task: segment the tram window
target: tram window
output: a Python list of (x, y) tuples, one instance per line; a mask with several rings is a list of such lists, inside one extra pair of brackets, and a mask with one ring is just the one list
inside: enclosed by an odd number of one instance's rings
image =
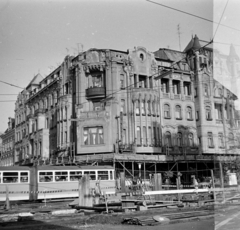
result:
[(70, 171), (70, 181), (77, 181), (81, 179), (82, 177), (82, 172), (80, 171)]
[(53, 180), (53, 172), (39, 172), (39, 182), (52, 182)]
[(3, 172), (3, 183), (18, 183), (18, 172)]
[(110, 171), (110, 180), (113, 180), (113, 171)]
[(98, 171), (98, 180), (108, 180), (108, 171)]
[(68, 172), (66, 171), (56, 171), (55, 174), (55, 180), (56, 182), (61, 181), (68, 181)]
[(23, 183), (28, 183), (28, 172), (20, 172), (20, 182)]
[(84, 175), (89, 175), (91, 180), (96, 180), (96, 172), (94, 171), (84, 171)]

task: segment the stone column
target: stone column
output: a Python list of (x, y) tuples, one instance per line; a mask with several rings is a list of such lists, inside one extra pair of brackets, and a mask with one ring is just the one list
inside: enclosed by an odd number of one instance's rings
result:
[(184, 87), (183, 80), (180, 80), (180, 89), (181, 93), (180, 91), (181, 97), (181, 99), (184, 100), (185, 98), (184, 94), (185, 96), (185, 91)]
[(169, 78), (169, 87), (170, 99), (173, 99), (174, 98), (173, 91), (173, 87), (172, 78)]

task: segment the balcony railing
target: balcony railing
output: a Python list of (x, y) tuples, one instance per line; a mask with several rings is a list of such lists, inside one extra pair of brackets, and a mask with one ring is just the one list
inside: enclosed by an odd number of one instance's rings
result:
[(192, 97), (189, 95), (185, 95), (185, 100), (191, 100)]
[(163, 98), (170, 98), (170, 97), (169, 93), (163, 93)]
[(105, 97), (106, 93), (106, 91), (105, 87), (92, 87), (94, 88), (90, 88), (86, 89), (86, 97), (89, 98), (100, 98)]
[(181, 99), (181, 95), (179, 94), (174, 94), (174, 99)]

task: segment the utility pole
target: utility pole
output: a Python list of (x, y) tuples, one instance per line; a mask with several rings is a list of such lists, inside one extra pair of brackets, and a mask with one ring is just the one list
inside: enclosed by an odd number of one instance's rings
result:
[(181, 36), (180, 38), (181, 34), (180, 29), (180, 24), (178, 24), (177, 28), (178, 32), (176, 33), (178, 33), (179, 43), (179, 49), (181, 52)]

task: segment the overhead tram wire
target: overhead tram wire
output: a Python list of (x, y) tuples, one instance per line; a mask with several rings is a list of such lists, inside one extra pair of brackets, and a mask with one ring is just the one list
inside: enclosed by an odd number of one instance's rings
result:
[(10, 83), (0, 80), (0, 82), (2, 82), (3, 83), (17, 88), (24, 89), (24, 88)]
[(217, 27), (213, 37), (212, 40), (214, 39), (218, 30), (220, 24), (223, 16), (227, 7), (229, 0), (227, 0), (227, 2), (225, 6), (220, 19)]
[[(218, 23), (214, 21), (200, 16), (187, 12), (171, 7), (165, 5), (160, 3), (149, 0), (145, 0), (148, 2), (164, 7), (178, 12), (189, 15), (193, 17), (194, 17), (210, 22), (215, 24), (219, 24)], [(231, 29), (235, 30), (240, 32), (240, 29), (237, 29), (233, 27), (222, 24), (220, 24), (221, 26)]]

